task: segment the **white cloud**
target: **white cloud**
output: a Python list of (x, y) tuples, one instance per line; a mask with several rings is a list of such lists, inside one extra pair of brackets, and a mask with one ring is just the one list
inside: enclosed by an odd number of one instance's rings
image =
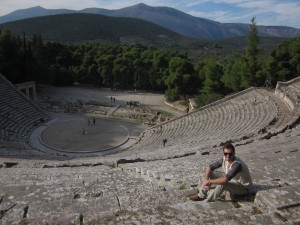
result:
[[(262, 18), (261, 23), (268, 25), (287, 25), (291, 26), (298, 27), (300, 26), (299, 22), (300, 2), (286, 2), (282, 3), (282, 1), (270, 0), (268, 1), (258, 1), (260, 2), (254, 1), (248, 2), (243, 4), (239, 4), (240, 7), (251, 9), (256, 13), (256, 15), (261, 17)], [(263, 14), (268, 14), (268, 17), (267, 15)]]
[[(217, 10), (203, 12), (199, 6), (199, 10), (195, 9), (190, 10), (189, 13), (195, 16), (207, 18), (221, 22), (244, 22), (249, 23), (253, 16), (257, 17), (258, 24), (265, 25), (286, 25), (300, 28), (300, 21), (299, 23), (300, 2), (297, 0), (290, 0), (283, 2), (279, 0), (215, 0), (211, 0), (211, 2), (215, 3), (214, 8)], [(226, 12), (221, 8), (224, 4), (228, 5)], [(220, 10), (215, 7), (220, 6)], [(232, 7), (232, 11), (228, 10)]]
[(231, 12), (218, 10), (216, 11), (205, 12), (197, 11), (189, 11), (188, 13), (191, 15), (198, 17), (213, 19), (213, 20), (218, 21), (229, 20), (227, 19), (231, 18), (230, 13)]
[(276, 5), (274, 8), (275, 13), (277, 14), (276, 19), (276, 21), (280, 22), (284, 22), (281, 24), (291, 24), (291, 26), (298, 27), (300, 27), (300, 21), (299, 23), (300, 15), (299, 17), (300, 7), (300, 3), (283, 3)]
[(197, 0), (199, 1), (195, 1), (188, 3), (187, 1), (186, 4), (187, 9), (188, 8), (199, 5), (210, 1), (208, 0)]
[(206, 18), (215, 21), (225, 23), (250, 23), (252, 18), (255, 16), (253, 13), (250, 13), (246, 14), (246, 13), (239, 15), (233, 15), (231, 12), (227, 11), (218, 11), (204, 12), (190, 11), (189, 14), (190, 14), (197, 17)]

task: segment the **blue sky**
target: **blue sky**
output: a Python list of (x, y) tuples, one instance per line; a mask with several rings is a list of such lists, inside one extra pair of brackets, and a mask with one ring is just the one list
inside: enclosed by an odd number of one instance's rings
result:
[(109, 9), (118, 9), (140, 3), (144, 3), (151, 6), (168, 6), (179, 10), (194, 16), (205, 18), (225, 23), (235, 22), (250, 23), (252, 17), (256, 16), (256, 21), (258, 25), (282, 25), (300, 28), (300, 0), (219, 0), (143, 0), (145, 1), (137, 0), (61, 0), (1, 0), (0, 7), (0, 16), (7, 14), (18, 9), (23, 9), (35, 6), (41, 6), (48, 9), (66, 8), (69, 9), (82, 9), (91, 7), (95, 7)]

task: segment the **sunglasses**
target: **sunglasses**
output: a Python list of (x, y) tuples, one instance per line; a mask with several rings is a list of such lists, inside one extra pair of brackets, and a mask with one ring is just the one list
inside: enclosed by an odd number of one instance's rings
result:
[(224, 156), (228, 156), (226, 155), (231, 156), (234, 154), (232, 153), (224, 153)]

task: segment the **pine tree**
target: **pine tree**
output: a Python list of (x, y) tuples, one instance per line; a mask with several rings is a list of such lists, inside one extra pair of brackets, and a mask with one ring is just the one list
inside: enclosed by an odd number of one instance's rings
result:
[(259, 48), (258, 47), (259, 43), (259, 39), (257, 26), (256, 24), (255, 17), (251, 18), (251, 22), (247, 40), (248, 44), (246, 49), (246, 53), (247, 65), (248, 69), (247, 76), (245, 76), (243, 81), (241, 82), (244, 83), (244, 88), (246, 88), (250, 86), (258, 85), (256, 82), (256, 74), (259, 69), (259, 65), (257, 57), (259, 52)]

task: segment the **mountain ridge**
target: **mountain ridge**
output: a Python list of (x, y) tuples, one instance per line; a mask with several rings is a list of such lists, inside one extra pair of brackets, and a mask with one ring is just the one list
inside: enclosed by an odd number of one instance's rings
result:
[[(45, 14), (52, 15), (56, 14), (85, 13), (96, 14), (115, 17), (130, 17), (145, 20), (151, 22), (168, 29), (185, 36), (205, 40), (218, 40), (247, 35), (249, 28), (249, 24), (239, 23), (223, 23), (203, 18), (193, 16), (176, 9), (170, 7), (162, 6), (153, 7), (142, 3), (135, 5), (115, 10), (111, 10), (99, 8), (88, 8), (80, 10), (56, 9), (46, 9), (40, 6), (21, 10), (17, 10), (0, 18), (0, 25), (4, 21), (20, 19), (22, 16), (26, 18), (37, 16), (45, 16)], [(258, 31), (260, 36), (273, 37), (284, 37), (291, 38), (300, 35), (300, 29), (284, 26), (258, 26)]]
[[(76, 13), (72, 14), (62, 14), (38, 17), (29, 18), (21, 20), (0, 24), (0, 29), (4, 30), (7, 29), (18, 35), (22, 35), (24, 32), (27, 37), (31, 37), (34, 35), (41, 35), (43, 39), (56, 41), (69, 42), (74, 42), (91, 41), (111, 43), (117, 43), (136, 44), (160, 46), (180, 45), (185, 46), (187, 42), (192, 44), (194, 39), (186, 37), (167, 29), (150, 22), (139, 19), (126, 17), (111, 17), (102, 15), (82, 13)], [(201, 40), (196, 41), (201, 44)]]

